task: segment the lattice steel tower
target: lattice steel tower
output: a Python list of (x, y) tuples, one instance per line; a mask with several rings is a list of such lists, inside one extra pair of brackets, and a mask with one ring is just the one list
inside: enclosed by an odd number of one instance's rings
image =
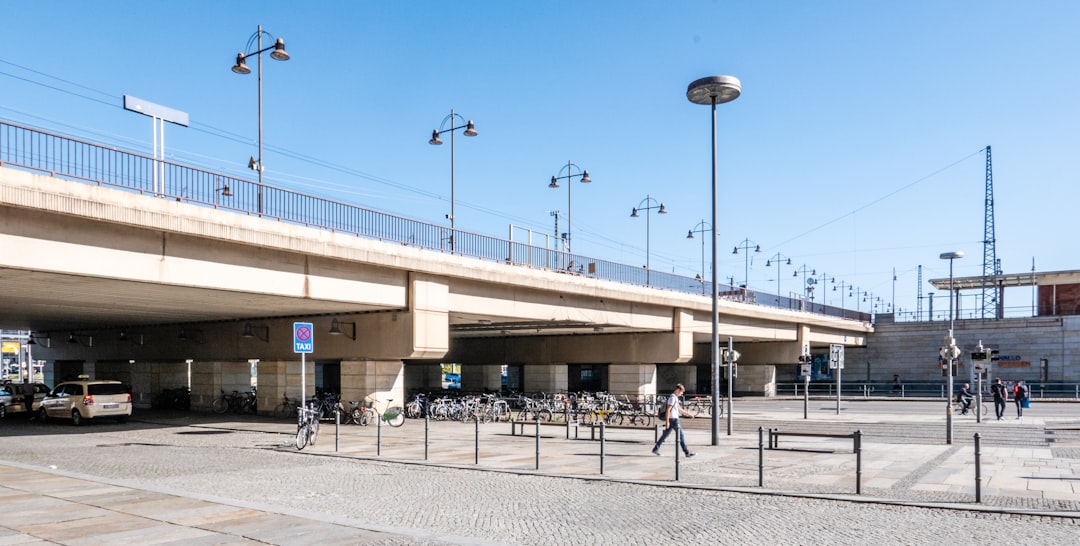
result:
[(985, 206), (983, 252), (982, 294), (981, 296), (982, 318), (998, 318), (998, 287), (992, 276), (997, 275), (999, 267), (996, 256), (994, 219), (994, 206), (992, 172), (992, 161), (991, 146), (987, 145), (986, 151)]

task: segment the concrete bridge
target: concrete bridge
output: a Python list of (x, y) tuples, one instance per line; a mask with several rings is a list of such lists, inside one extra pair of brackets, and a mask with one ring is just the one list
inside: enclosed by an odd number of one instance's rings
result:
[[(131, 382), (141, 405), (162, 388), (191, 384), (194, 405), (205, 407), (223, 390), (246, 390), (256, 369), (261, 409), (274, 408), (284, 391), (295, 398), (300, 392), (300, 355), (293, 353), (292, 323), (314, 323), (314, 350), (306, 367), (308, 396), (316, 384), (337, 388), (348, 401), (372, 397), (402, 401), (411, 389), (439, 389), (442, 362), (461, 363), (463, 390), (500, 389), (505, 366), (510, 387), (528, 392), (591, 389), (647, 396), (681, 381), (693, 390), (709, 383), (710, 297), (608, 280), (590, 275), (488, 260), (396, 242), (382, 241), (170, 197), (13, 167), (9, 159), (0, 169), (0, 328), (33, 330), (32, 359), (44, 359), (51, 383), (79, 373)], [(720, 303), (720, 337), (732, 337), (741, 355), (737, 391), (769, 394), (775, 381), (775, 365), (793, 365), (804, 342), (819, 350), (831, 343), (862, 346), (873, 327), (868, 322), (724, 299)]]

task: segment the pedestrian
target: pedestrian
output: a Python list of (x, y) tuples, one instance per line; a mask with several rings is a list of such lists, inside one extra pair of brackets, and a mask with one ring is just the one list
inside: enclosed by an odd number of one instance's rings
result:
[(1017, 411), (1017, 419), (1022, 419), (1022, 409), (1028, 397), (1028, 388), (1023, 381), (1017, 381), (1014, 387), (1014, 400)]
[(996, 378), (995, 382), (990, 389), (993, 395), (996, 418), (999, 421), (1003, 419), (1007, 401), (1007, 391), (1000, 377)]
[(657, 441), (652, 451), (654, 455), (660, 456), (660, 447), (672, 431), (677, 429), (679, 445), (687, 457), (692, 457), (696, 454), (690, 451), (686, 443), (684, 434), (680, 424), (680, 415), (686, 415), (693, 419), (694, 415), (682, 409), (680, 399), (685, 391), (685, 387), (681, 384), (677, 384), (673, 392), (668, 398), (666, 402), (665, 420), (665, 430)]
[(24, 400), (23, 405), (24, 403), (25, 410), (32, 420), (34, 416), (33, 411), (33, 406), (35, 391), (34, 385), (28, 380), (22, 384), (21, 390)]
[(898, 393), (902, 391), (902, 388), (898, 374), (894, 374), (893, 379), (892, 392)]
[(962, 403), (962, 409), (961, 414), (966, 415), (971, 405), (973, 399), (973, 395), (970, 389), (970, 384), (965, 383), (961, 389), (959, 395), (960, 400)]

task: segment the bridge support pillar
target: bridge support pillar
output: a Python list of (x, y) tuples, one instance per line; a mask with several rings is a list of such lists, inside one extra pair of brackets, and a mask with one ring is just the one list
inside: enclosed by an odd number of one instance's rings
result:
[(654, 364), (632, 363), (614, 363), (608, 366), (608, 392), (615, 394), (627, 394), (633, 399), (635, 395), (655, 395), (657, 391), (657, 368)]
[(403, 362), (398, 360), (369, 360), (365, 361), (341, 361), (341, 390), (342, 400), (349, 401), (363, 401), (368, 397), (378, 401), (378, 410), (383, 411), (387, 406), (387, 400), (393, 399), (392, 405), (403, 405), (407, 402), (405, 388), (405, 366)]
[(698, 383), (697, 365), (685, 364), (659, 364), (655, 366), (657, 379), (654, 394), (659, 394), (666, 395), (670, 393), (676, 384), (681, 383), (687, 388), (687, 392), (692, 392)]
[(528, 364), (523, 366), (524, 384), (524, 390), (529, 393), (540, 392), (553, 393), (566, 391), (568, 387), (568, 366), (564, 364)]

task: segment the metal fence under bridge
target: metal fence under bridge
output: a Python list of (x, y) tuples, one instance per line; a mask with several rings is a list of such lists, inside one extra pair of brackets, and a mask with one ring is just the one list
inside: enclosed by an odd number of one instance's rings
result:
[[(614, 262), (428, 223), (206, 170), (40, 130), (0, 120), (0, 164), (43, 172), (53, 176), (110, 187), (321, 229), (479, 259), (679, 292), (707, 294), (711, 284), (698, 279)], [(718, 288), (723, 298), (772, 307), (797, 310), (868, 322), (871, 314), (720, 284)]]

